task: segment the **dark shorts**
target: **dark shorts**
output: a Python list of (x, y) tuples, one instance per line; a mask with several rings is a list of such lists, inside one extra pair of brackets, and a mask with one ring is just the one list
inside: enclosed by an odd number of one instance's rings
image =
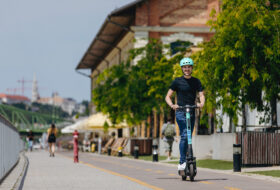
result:
[(166, 140), (168, 141), (164, 141), (164, 148), (166, 152), (172, 152), (172, 150), (173, 140)]
[(49, 136), (48, 141), (48, 143), (55, 143), (56, 141), (56, 137), (54, 136)]

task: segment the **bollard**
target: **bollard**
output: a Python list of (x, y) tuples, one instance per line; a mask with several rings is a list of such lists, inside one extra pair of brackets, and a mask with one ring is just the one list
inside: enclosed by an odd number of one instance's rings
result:
[(140, 146), (136, 145), (134, 147), (134, 158), (137, 159), (138, 159), (139, 155), (139, 147)]
[(102, 150), (101, 144), (102, 146), (102, 140), (100, 136), (98, 139), (98, 149), (97, 147), (98, 151), (98, 154), (101, 154), (101, 148)]
[(91, 152), (95, 152), (95, 146), (97, 146), (93, 143), (91, 146)]
[(241, 144), (233, 144), (233, 168), (234, 172), (241, 172), (241, 166), (242, 162), (241, 157), (242, 153), (241, 155)]
[(122, 147), (118, 147), (118, 157), (122, 157)]
[(158, 145), (153, 145), (153, 162), (158, 162)]
[(111, 154), (111, 147), (108, 147), (107, 152), (108, 152), (108, 156), (112, 155)]
[(79, 134), (77, 130), (75, 130), (73, 134), (73, 145), (74, 159), (74, 163), (78, 163), (79, 162), (78, 151), (79, 151), (78, 144), (78, 138)]

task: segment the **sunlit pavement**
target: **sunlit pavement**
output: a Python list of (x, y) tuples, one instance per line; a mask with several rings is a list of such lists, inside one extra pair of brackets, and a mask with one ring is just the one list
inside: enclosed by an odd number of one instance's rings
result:
[(26, 153), (29, 160), (29, 166), (23, 187), (24, 190), (71, 190), (108, 189), (123, 189), (127, 190), (134, 189), (144, 190), (149, 188), (146, 187), (119, 176), (113, 175), (95, 168), (90, 167), (84, 164), (74, 164), (72, 159), (70, 159), (60, 154), (56, 154), (55, 157), (49, 157), (48, 151), (35, 151)]
[(242, 175), (237, 175), (230, 172), (217, 172), (209, 170), (199, 169), (194, 182), (186, 181), (182, 181), (180, 176), (177, 175), (176, 165), (165, 164), (131, 159), (124, 157), (120, 158), (111, 156), (101, 155), (90, 153), (80, 153), (80, 163), (74, 165), (73, 161), (72, 152), (66, 151), (59, 151), (54, 158), (49, 156), (47, 151), (35, 151), (26, 154), (29, 160), (29, 168), (25, 179), (23, 188), (24, 190), (35, 189), (123, 189), (195, 189), (207, 189), (211, 190), (224, 189), (234, 190), (257, 189), (261, 190), (268, 189), (279, 189), (279, 183), (263, 179), (257, 179)]

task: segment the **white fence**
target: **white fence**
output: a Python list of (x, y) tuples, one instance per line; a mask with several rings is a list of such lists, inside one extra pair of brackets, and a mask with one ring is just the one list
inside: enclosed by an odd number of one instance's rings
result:
[(0, 184), (3, 179), (15, 165), (19, 159), (19, 155), (20, 151), (22, 151), (24, 147), (24, 143), (20, 138), (19, 132), (17, 130), (12, 124), (3, 117), (0, 114)]

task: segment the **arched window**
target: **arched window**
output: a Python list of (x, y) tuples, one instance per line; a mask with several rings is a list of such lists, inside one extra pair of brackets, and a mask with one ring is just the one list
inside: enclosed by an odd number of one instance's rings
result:
[(171, 55), (173, 55), (180, 51), (183, 51), (193, 45), (193, 43), (188, 41), (182, 41), (178, 40), (174, 42), (171, 42), (170, 45), (170, 49)]

